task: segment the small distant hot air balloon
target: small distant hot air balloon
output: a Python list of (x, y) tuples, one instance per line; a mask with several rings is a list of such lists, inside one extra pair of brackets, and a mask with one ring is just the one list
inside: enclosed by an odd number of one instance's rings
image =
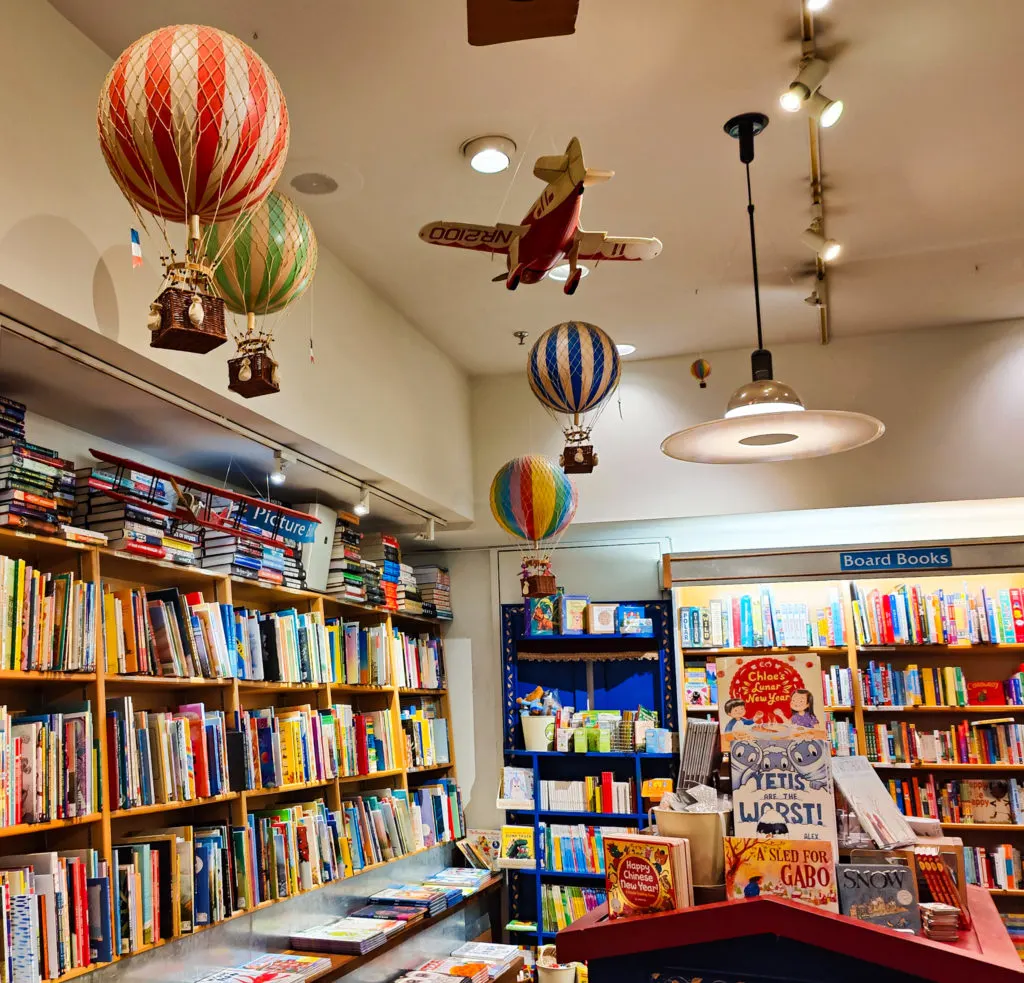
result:
[(492, 480), (490, 495), (491, 510), (495, 519), (510, 536), (524, 542), (521, 579), (523, 596), (543, 596), (554, 594), (557, 589), (556, 579), (551, 572), (550, 555), (574, 517), (578, 501), (577, 492), (570, 479), (545, 457), (532, 455), (514, 459), (501, 467)]
[(280, 314), (303, 294), (312, 281), (316, 268), (318, 253), (317, 239), (305, 213), (287, 197), (274, 190), (259, 206), (246, 214), (236, 228), (234, 223), (209, 227), (205, 239), (205, 257), (216, 268), (215, 287), (229, 311), (246, 318), (245, 331), (234, 334), (239, 355), (229, 360), (229, 388), (248, 398), (279, 391), (278, 368), (271, 351), (276, 315)]
[(620, 360), (615, 344), (600, 327), (581, 321), (569, 321), (555, 326), (544, 332), (531, 348), (528, 358), (528, 379), (534, 395), (556, 419), (570, 417), (563, 429), (567, 444), (559, 460), (565, 473), (590, 473), (599, 461), (589, 442), (591, 429), (620, 380)]
[[(176, 25), (158, 29), (132, 43), (116, 60), (101, 88), (97, 117), (101, 150), (111, 174), (145, 231), (150, 229), (144, 211), (153, 219), (164, 244), (165, 288), (150, 309), (151, 346), (204, 353), (225, 342), (223, 304), (211, 287), (214, 271), (203, 257), (201, 227), (236, 219), (262, 202), (273, 188), (283, 168), (289, 144), (288, 110), (278, 81), (263, 59), (239, 39), (215, 28), (198, 25)], [(179, 253), (173, 226), (185, 226), (185, 249)]]
[(707, 388), (706, 379), (711, 375), (711, 367), (709, 362), (702, 358), (698, 358), (690, 365), (690, 371), (693, 378), (699, 382), (699, 387), (703, 389)]

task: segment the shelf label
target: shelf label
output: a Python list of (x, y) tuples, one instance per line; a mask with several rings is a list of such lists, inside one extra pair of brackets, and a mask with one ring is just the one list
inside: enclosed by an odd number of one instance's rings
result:
[(940, 548), (851, 551), (839, 552), (840, 570), (844, 572), (883, 571), (899, 571), (929, 569), (947, 569), (952, 567), (951, 548)]

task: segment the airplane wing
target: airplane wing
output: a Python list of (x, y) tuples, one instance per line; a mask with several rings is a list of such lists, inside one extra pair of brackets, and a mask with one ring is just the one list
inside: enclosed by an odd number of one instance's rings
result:
[(514, 238), (525, 234), (528, 227), (501, 224), (490, 226), (441, 221), (426, 224), (419, 232), (419, 236), (423, 241), (433, 244), (501, 254), (507, 253)]
[(654, 259), (662, 251), (662, 242), (656, 238), (634, 237), (613, 237), (601, 232), (580, 232), (579, 260), (601, 261), (640, 261)]

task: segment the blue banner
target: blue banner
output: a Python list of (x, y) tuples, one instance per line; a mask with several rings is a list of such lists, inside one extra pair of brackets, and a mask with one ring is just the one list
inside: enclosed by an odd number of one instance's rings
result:
[(287, 540), (296, 543), (310, 543), (315, 541), (316, 531), (320, 521), (312, 517), (304, 518), (283, 514), (273, 505), (251, 505), (242, 503), (239, 507), (238, 516), (243, 524), (273, 535), (278, 535)]
[(845, 573), (859, 573), (877, 571), (901, 571), (931, 569), (949, 569), (953, 566), (950, 548), (939, 547), (922, 549), (915, 548), (884, 550), (849, 551), (840, 553), (840, 570)]

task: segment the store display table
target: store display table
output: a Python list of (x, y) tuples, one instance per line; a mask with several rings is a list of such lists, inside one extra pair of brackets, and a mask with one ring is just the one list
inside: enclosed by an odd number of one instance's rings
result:
[(558, 961), (588, 961), (590, 983), (695, 983), (700, 980), (722, 983), (864, 983), (865, 978), (874, 983), (1024, 983), (1024, 967), (986, 889), (967, 887), (973, 925), (954, 945), (904, 934), (788, 900), (772, 898), (727, 901), (659, 915), (609, 920), (603, 905), (557, 934)]

